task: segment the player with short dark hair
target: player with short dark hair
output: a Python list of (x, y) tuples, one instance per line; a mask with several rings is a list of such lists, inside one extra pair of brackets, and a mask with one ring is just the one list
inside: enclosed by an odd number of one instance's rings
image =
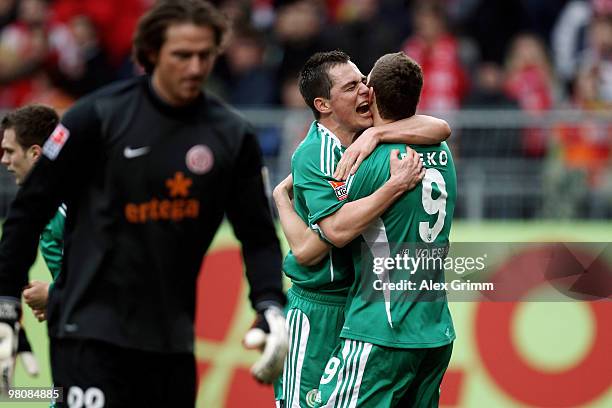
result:
[[(315, 402), (319, 380), (326, 362), (336, 344), (344, 319), (344, 304), (353, 279), (352, 261), (349, 250), (335, 248), (329, 249), (325, 234), (320, 238), (313, 230), (321, 231), (320, 224), (332, 219), (334, 236), (340, 236), (348, 243), (364, 229), (404, 192), (414, 187), (420, 180), (420, 162), (415, 154), (412, 163), (391, 157), (391, 176), (388, 182), (371, 195), (353, 203), (346, 204), (346, 183), (333, 177), (336, 167), (346, 147), (352, 144), (356, 134), (372, 124), (368, 101), (368, 89), (364, 83), (365, 78), (345, 53), (337, 51), (314, 54), (305, 64), (300, 74), (299, 84), (303, 97), (318, 119), (314, 121), (305, 139), (296, 150), (292, 159), (292, 175), (275, 189), (274, 194), (283, 228), (291, 249), (283, 264), (284, 273), (294, 282), (288, 294), (288, 324), (291, 341), (282, 382), (276, 389), (278, 404), (288, 406), (312, 406)], [(421, 116), (391, 125), (391, 133), (402, 140), (435, 143), (446, 138), (444, 122), (437, 119)], [(289, 199), (290, 191), (293, 195), (293, 201)], [(315, 254), (319, 247), (324, 249)]]
[[(1, 163), (6, 167), (8, 172), (14, 175), (16, 184), (22, 185), (31, 169), (41, 156), (44, 142), (59, 122), (59, 118), (56, 112), (52, 108), (42, 105), (28, 105), (7, 113), (0, 122), (0, 132), (2, 151)], [(45, 227), (40, 235), (40, 247), (41, 253), (54, 279), (60, 271), (63, 248), (63, 238), (65, 215), (65, 206), (62, 204), (52, 219)], [(45, 310), (49, 290), (51, 286), (48, 282), (33, 280), (23, 290), (24, 301), (28, 304), (39, 321), (45, 320)], [(8, 344), (17, 339), (17, 351), (21, 357), (26, 372), (31, 375), (37, 375), (39, 371), (38, 364), (31, 351), (31, 347), (23, 329), (19, 330), (19, 337), (15, 338), (10, 327), (3, 326), (9, 329), (2, 335), (2, 342)], [(0, 354), (0, 369), (2, 373), (0, 383), (0, 393), (5, 393), (12, 385), (13, 379), (14, 359), (11, 350), (4, 350), (9, 352)]]
[(330, 78), (330, 70), (334, 67), (341, 64), (346, 64), (350, 62), (350, 57), (345, 53), (341, 51), (329, 51), (331, 52), (316, 53), (307, 60), (300, 72), (298, 84), (300, 92), (307, 106), (311, 109), (316, 120), (320, 119), (321, 113), (315, 106), (315, 100), (321, 97), (330, 98), (331, 92), (333, 85), (332, 78)]
[(204, 0), (161, 0), (140, 20), (135, 41), (149, 34), (155, 39), (137, 58), (147, 64), (150, 74), (110, 85), (78, 101), (64, 116), (43, 147), (43, 155), (25, 181), (9, 211), (0, 245), (0, 319), (14, 324), (20, 315), (18, 296), (27, 279), (27, 272), (35, 257), (38, 235), (61, 201), (68, 205), (64, 262), (47, 307), (52, 373), (55, 386), (64, 388), (64, 405), (79, 406), (85, 401), (107, 407), (162, 406), (194, 407), (196, 390), (196, 367), (193, 353), (196, 282), (203, 257), (225, 215), (229, 219), (241, 244), (250, 289), (249, 298), (258, 315), (258, 325), (266, 332), (263, 356), (251, 369), (258, 381), (273, 382), (282, 367), (287, 346), (282, 306), (285, 302), (280, 273), (280, 250), (263, 185), (261, 153), (253, 129), (239, 114), (201, 89), (221, 50), (224, 28), (215, 23), (223, 18), (217, 10)]
[(371, 72), (368, 79), (368, 86), (373, 89), (376, 94), (377, 107), (380, 116), (386, 120), (395, 121), (415, 115), (423, 83), (423, 73), (420, 66), (413, 60), (407, 57), (402, 53), (386, 54), (378, 60), (376, 64), (376, 69)]
[[(36, 148), (42, 146), (47, 138), (55, 128), (59, 120), (57, 113), (52, 108), (42, 105), (28, 105), (10, 112), (5, 115), (0, 123), (0, 136), (8, 131), (9, 138), (14, 140), (24, 151), (24, 155), (33, 163), (32, 157), (38, 157), (40, 154), (40, 149)], [(17, 184), (21, 184), (26, 174), (15, 174)], [(11, 167), (8, 171), (16, 173)], [(3, 148), (5, 152), (8, 150)], [(13, 152), (9, 150), (9, 154)]]
[[(0, 123), (0, 135), (2, 135), (2, 164), (15, 176), (15, 180), (18, 185), (22, 184), (34, 165), (42, 155), (42, 146), (59, 122), (59, 117), (55, 110), (43, 105), (28, 105), (7, 113)], [(66, 213), (66, 206), (62, 203), (53, 218), (45, 227), (40, 236), (40, 250), (54, 281), (60, 272), (64, 245), (64, 229)], [(45, 312), (49, 291), (53, 284), (46, 282), (34, 280), (29, 283), (23, 293), (25, 302), (30, 306), (39, 321), (45, 320)]]
[[(411, 145), (421, 156), (426, 171), (422, 183), (402, 196), (370, 224), (351, 245), (356, 279), (348, 294), (345, 322), (340, 335), (342, 339), (328, 363), (319, 386), (321, 403), (316, 406), (334, 407), (341, 401), (348, 401), (347, 406), (397, 407), (436, 407), (439, 402), (439, 387), (450, 360), (455, 333), (444, 290), (422, 287), (423, 282), (444, 283), (444, 270), (441, 262), (436, 263), (435, 259), (443, 260), (448, 249), (451, 224), (456, 200), (456, 175), (451, 153), (446, 142), (430, 146)], [(414, 115), (423, 81), (420, 67), (402, 52), (383, 56), (376, 63), (369, 77), (371, 104), (374, 125), (382, 125)], [(388, 157), (395, 149), (404, 150), (404, 145), (385, 144), (378, 146), (348, 181), (348, 203), (367, 197), (387, 182), (389, 171)], [(412, 271), (396, 267), (381, 266), (377, 259), (388, 260), (405, 255), (417, 259), (419, 249), (437, 255), (423, 258), (432, 260)], [(401, 284), (411, 280), (414, 287), (405, 289)], [(325, 225), (321, 223), (322, 232), (329, 235)]]

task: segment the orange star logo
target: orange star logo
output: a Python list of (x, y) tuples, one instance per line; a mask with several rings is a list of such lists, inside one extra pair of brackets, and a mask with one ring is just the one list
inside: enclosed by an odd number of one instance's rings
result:
[(166, 186), (169, 190), (170, 197), (176, 197), (178, 196), (187, 197), (189, 193), (189, 189), (192, 184), (192, 180), (190, 178), (186, 178), (182, 172), (176, 172), (173, 178), (166, 180)]

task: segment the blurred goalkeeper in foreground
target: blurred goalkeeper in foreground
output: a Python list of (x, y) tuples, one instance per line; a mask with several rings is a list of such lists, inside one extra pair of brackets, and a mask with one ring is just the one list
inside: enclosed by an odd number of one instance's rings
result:
[(139, 22), (134, 42), (134, 55), (148, 75), (109, 86), (79, 101), (64, 117), (46, 142), (40, 159), (24, 182), (4, 224), (0, 252), (0, 319), (15, 326), (20, 312), (18, 298), (36, 253), (38, 235), (63, 201), (67, 206), (64, 264), (47, 304), (52, 374), (55, 386), (64, 388), (64, 404), (77, 406), (85, 400), (106, 407), (162, 406), (191, 407), (195, 404), (196, 370), (193, 352), (196, 281), (203, 256), (226, 213), (242, 246), (252, 306), (258, 311), (258, 325), (268, 334), (260, 337), (263, 356), (251, 369), (258, 381), (269, 383), (280, 373), (286, 352), (286, 336), (281, 308), (285, 301), (281, 283), (279, 245), (265, 194), (261, 173), (261, 154), (252, 129), (244, 120), (201, 89), (224, 43), (227, 21), (214, 7), (202, 0), (170, 0), (158, 2)]

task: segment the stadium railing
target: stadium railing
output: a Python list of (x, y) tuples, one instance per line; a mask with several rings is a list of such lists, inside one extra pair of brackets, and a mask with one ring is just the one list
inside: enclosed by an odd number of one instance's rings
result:
[[(472, 220), (491, 219), (532, 219), (536, 218), (567, 219), (589, 218), (594, 219), (612, 219), (612, 112), (590, 112), (574, 110), (560, 110), (531, 114), (520, 111), (498, 110), (461, 110), (453, 112), (428, 112), (448, 121), (453, 131), (449, 143), (453, 153), (458, 177), (458, 196), (456, 217)], [(306, 110), (262, 109), (239, 109), (256, 128), (273, 186), (289, 173), (291, 155), (305, 135), (312, 120), (312, 114)], [(0, 173), (0, 216), (4, 216), (16, 190), (12, 176), (2, 169)]]

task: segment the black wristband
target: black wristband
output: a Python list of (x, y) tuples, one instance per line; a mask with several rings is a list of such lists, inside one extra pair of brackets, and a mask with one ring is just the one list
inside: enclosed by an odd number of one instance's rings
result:
[(261, 314), (267, 309), (271, 307), (276, 307), (282, 310), (283, 308), (282, 304), (277, 301), (273, 300), (266, 300), (259, 302), (255, 305), (255, 309), (257, 313)]

